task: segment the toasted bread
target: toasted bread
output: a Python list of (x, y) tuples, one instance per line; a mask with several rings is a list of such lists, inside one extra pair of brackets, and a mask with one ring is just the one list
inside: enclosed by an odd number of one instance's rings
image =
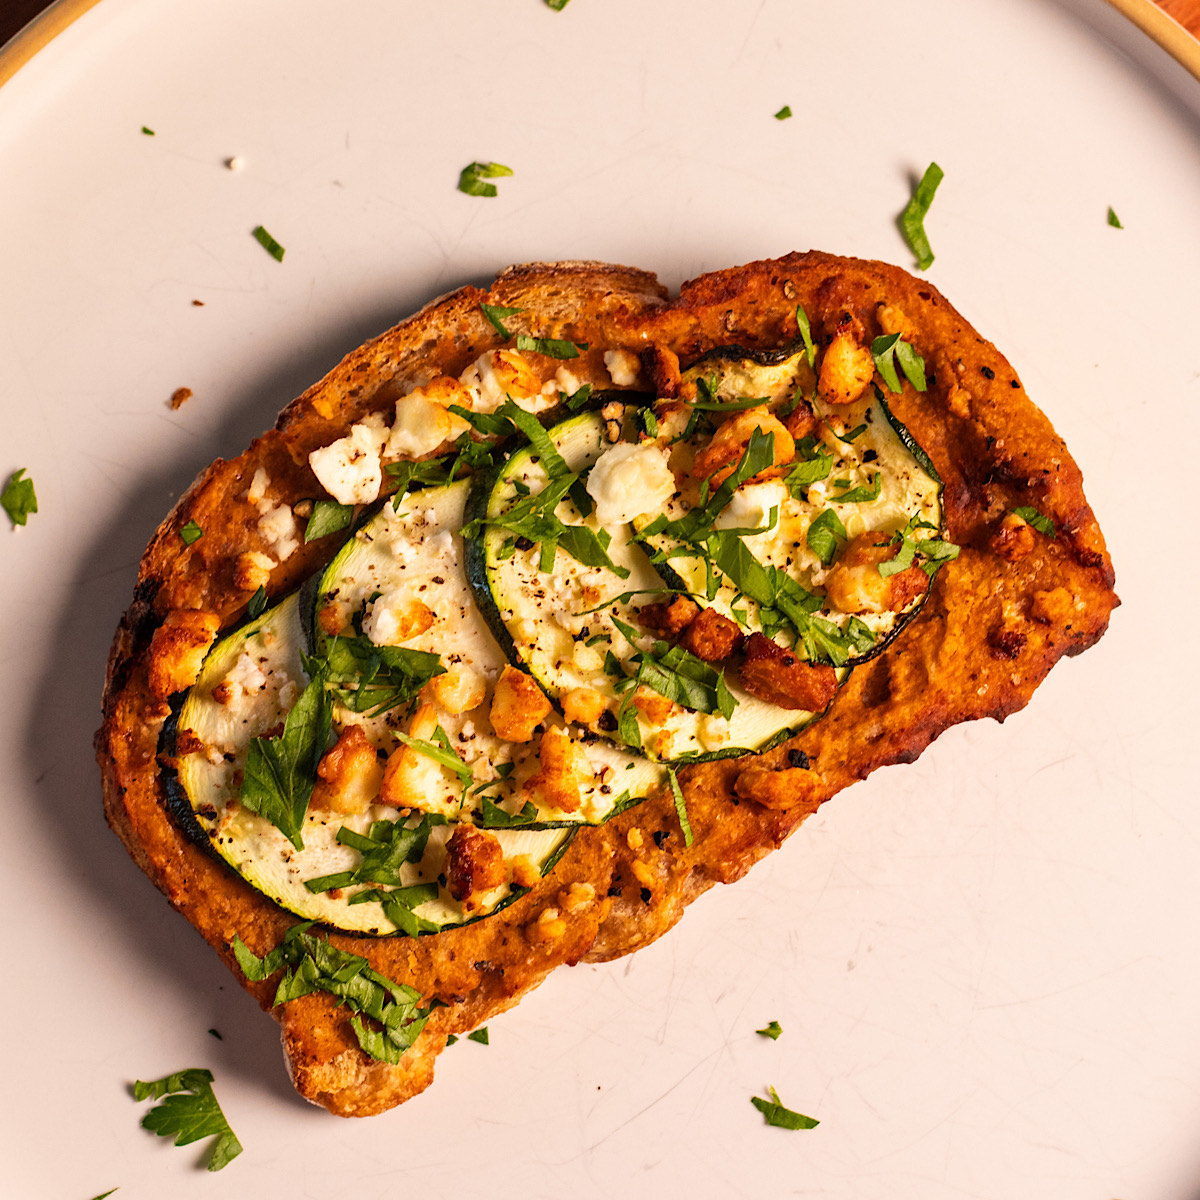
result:
[[(881, 766), (912, 761), (946, 728), (971, 718), (1003, 718), (1023, 707), (1058, 658), (1085, 650), (1103, 634), (1116, 601), (1112, 566), (1073, 460), (1004, 357), (972, 329), (931, 285), (889, 265), (810, 252), (714, 273), (685, 284), (675, 300), (647, 272), (595, 263), (535, 264), (508, 268), (487, 291), (468, 287), (442, 298), (356, 351), (284, 410), (276, 426), (236, 459), (214, 462), (164, 521), (141, 562), (134, 599), (119, 628), (110, 658), (97, 748), (108, 820), (139, 865), (280, 1023), (289, 1070), (300, 1094), (341, 1116), (376, 1114), (424, 1090), (448, 1035), (472, 1029), (516, 1002), (558, 965), (618, 958), (662, 936), (702, 891), (739, 878), (832, 795)], [(869, 338), (898, 332), (923, 355), (930, 376), (927, 390), (892, 396), (892, 408), (928, 454), (943, 482), (946, 525), (960, 555), (937, 573), (928, 600), (901, 637), (851, 675), (819, 721), (762, 755), (702, 763), (680, 771), (694, 842), (685, 847), (670, 792), (662, 791), (607, 823), (581, 830), (554, 871), (508, 908), (473, 924), (418, 938), (329, 935), (332, 943), (366, 959), (375, 970), (438, 1002), (417, 1042), (392, 1065), (360, 1050), (346, 1011), (318, 992), (272, 1008), (273, 984), (246, 981), (232, 951), (236, 936), (260, 956), (276, 946), (296, 920), (191, 841), (168, 815), (159, 740), (178, 678), (154, 678), (154, 663), (183, 664), (188, 646), (168, 648), (179, 613), (203, 614), (214, 630), (232, 628), (244, 617), (249, 599), (244, 555), (265, 550), (259, 510), (246, 494), (260, 467), (268, 473), (279, 506), (293, 506), (323, 495), (307, 459), (367, 415), (392, 408), (406, 387), (439, 374), (455, 375), (503, 340), (480, 303), (521, 310), (533, 334), (588, 344), (573, 369), (581, 380), (605, 378), (603, 352), (617, 348), (641, 354), (650, 377), (675, 355), (686, 364), (720, 345), (770, 350), (797, 337), (796, 306), (804, 309), (821, 354), (850, 314)], [(292, 590), (333, 555), (337, 537), (301, 546), (270, 570), (266, 590), (275, 597)], [(1026, 505), (1054, 521), (1055, 538), (1026, 538), (1009, 515)], [(189, 546), (178, 534), (192, 520), (207, 532)]]

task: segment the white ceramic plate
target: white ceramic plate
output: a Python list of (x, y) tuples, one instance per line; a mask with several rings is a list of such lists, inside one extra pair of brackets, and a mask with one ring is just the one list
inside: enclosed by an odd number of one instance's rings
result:
[[(799, 1195), (843, 1200), (1193, 1200), (1200, 1190), (1200, 1010), (1196, 654), (1195, 416), (1200, 403), (1200, 85), (1099, 0), (862, 0), (858, 3), (578, 0), (557, 13), (538, 1), (101, 0), (0, 90), (0, 474), (28, 467), (42, 507), (24, 531), (0, 529), (1, 875), (7, 896), (0, 1145), (8, 1196), (281, 1197)], [(103, 823), (92, 749), (105, 654), (146, 540), (180, 491), (216, 454), (234, 454), (346, 351), (438, 293), (518, 260), (591, 257), (654, 268), (669, 285), (706, 270), (811, 246), (912, 265), (892, 220), (931, 158), (947, 171), (927, 226), (938, 258), (928, 276), (1009, 356), (1078, 459), (1113, 554), (1124, 604), (1097, 648), (1060, 666), (1017, 717), (950, 731), (916, 765), (885, 770), (834, 800), (744, 882), (706, 895), (672, 934), (630, 960), (563, 971), (492, 1026), (490, 1047), (462, 1042), (441, 1058), (435, 1087), (405, 1107), (371, 1121), (341, 1122), (295, 1099), (283, 1071), (274, 1026), (136, 869)], [(140, 1129), (128, 1081), (206, 1065), (246, 1153), (218, 1176), (195, 1170), (199, 1149), (176, 1149)], [(808, 1133), (768, 1129), (748, 1101), (769, 1086), (822, 1124)], [(475, 158), (513, 166), (494, 200), (457, 193), (458, 169)], [(261, 222), (288, 250), (277, 264), (249, 236)], [(195, 397), (176, 413), (165, 402), (180, 385)], [(778, 1043), (753, 1033), (773, 1018), (785, 1029)]]

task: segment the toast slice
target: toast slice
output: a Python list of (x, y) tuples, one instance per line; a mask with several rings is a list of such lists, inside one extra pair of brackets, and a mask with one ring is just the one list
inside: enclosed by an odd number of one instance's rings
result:
[[(110, 657), (97, 747), (108, 821), (139, 865), (280, 1024), (288, 1069), (300, 1094), (340, 1116), (370, 1115), (394, 1106), (426, 1088), (447, 1035), (469, 1031), (510, 1006), (560, 964), (614, 959), (646, 945), (671, 928), (692, 900), (716, 882), (733, 882), (784, 839), (827, 798), (881, 766), (914, 760), (941, 731), (962, 720), (1005, 717), (1021, 708), (1059, 657), (1084, 651), (1103, 634), (1116, 603), (1112, 566), (1075, 463), (1004, 357), (972, 329), (931, 285), (889, 265), (809, 252), (710, 274), (685, 284), (673, 301), (649, 272), (585, 261), (508, 267), (489, 289), (460, 288), (357, 350), (283, 411), (275, 427), (234, 460), (219, 460), (200, 476), (160, 527), (141, 561), (133, 602), (120, 624)], [(686, 364), (718, 346), (773, 349), (797, 338), (797, 305), (807, 314), (819, 362), (849, 322), (867, 339), (897, 333), (925, 359), (928, 388), (889, 396), (893, 410), (930, 457), (943, 482), (948, 535), (962, 551), (937, 574), (925, 606), (895, 643), (851, 674), (822, 719), (763, 755), (700, 763), (679, 772), (695, 841), (685, 847), (670, 792), (657, 794), (606, 824), (582, 829), (552, 873), (516, 902), (485, 920), (422, 938), (329, 935), (331, 944), (367, 960), (375, 971), (437, 1001), (418, 1039), (395, 1063), (380, 1062), (361, 1050), (347, 1011), (319, 992), (274, 1007), (275, 982), (247, 980), (233, 952), (237, 937), (258, 956), (274, 949), (297, 921), (192, 842), (174, 823), (166, 806), (160, 738), (172, 691), (187, 686), (212, 635), (244, 620), (249, 599), (243, 556), (271, 551), (251, 484), (264, 471), (277, 509), (303, 507), (324, 494), (307, 460), (371, 413), (387, 413), (407, 388), (440, 374), (455, 375), (504, 341), (480, 304), (520, 310), (533, 335), (588, 344), (571, 368), (578, 381), (607, 385), (606, 350), (639, 353), (647, 376), (667, 388), (676, 358)], [(337, 550), (341, 535), (302, 545), (271, 569), (265, 590), (281, 597), (319, 569)], [(1033, 537), (1013, 511), (1030, 506), (1054, 522), (1055, 537)], [(189, 546), (179, 535), (190, 520), (207, 532)]]

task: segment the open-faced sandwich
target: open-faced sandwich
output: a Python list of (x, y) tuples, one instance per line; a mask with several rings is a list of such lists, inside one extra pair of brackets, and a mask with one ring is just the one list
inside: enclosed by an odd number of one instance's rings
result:
[(510, 267), (488, 291), (463, 287), (351, 354), (237, 459), (213, 463), (174, 509), (148, 549), (110, 660), (98, 748), (108, 819), (143, 869), (279, 1021), (290, 1071), (301, 1094), (343, 1116), (377, 1113), (426, 1088), (448, 1035), (474, 1029), (565, 963), (614, 959), (658, 938), (709, 885), (736, 880), (831, 795), (880, 766), (911, 760), (952, 723), (1019, 710), (1058, 657), (1086, 649), (1104, 632), (1115, 601), (1112, 568), (1074, 462), (1007, 362), (927, 283), (887, 265), (809, 253), (704, 276), (671, 300), (649, 273), (589, 262)]

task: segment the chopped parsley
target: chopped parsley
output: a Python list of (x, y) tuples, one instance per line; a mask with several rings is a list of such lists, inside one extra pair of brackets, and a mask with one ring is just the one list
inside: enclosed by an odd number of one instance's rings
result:
[(755, 1031), (758, 1035), (775, 1040), (779, 1038), (782, 1032), (782, 1028), (777, 1021), (773, 1020), (765, 1027)]
[(785, 104), (774, 115), (776, 120), (785, 120), (791, 118), (793, 114), (790, 106)]
[(557, 359), (571, 359), (579, 357), (580, 351), (588, 349), (587, 343), (576, 343), (569, 340), (537, 337), (521, 334), (516, 337), (516, 348), (520, 351), (533, 352)]
[(475, 1030), (467, 1035), (467, 1040), (483, 1045), (489, 1045), (489, 1036), (488, 1027), (485, 1026)]
[(694, 839), (687, 812), (685, 800), (676, 772), (672, 767), (668, 766), (667, 769), (674, 805), (684, 839), (685, 847), (691, 847)]
[(796, 463), (783, 480), (793, 499), (804, 500), (808, 489), (812, 484), (828, 478), (834, 458), (810, 435), (801, 439), (796, 446)]
[(216, 1137), (206, 1168), (210, 1171), (219, 1171), (240, 1154), (243, 1148), (226, 1120), (212, 1089), (213, 1074), (205, 1068), (184, 1070), (155, 1081), (136, 1081), (133, 1090), (134, 1098), (139, 1101), (150, 1099), (161, 1101), (144, 1116), (141, 1122), (143, 1127), (163, 1137), (175, 1136), (175, 1146), (185, 1145), (207, 1137)]
[(810, 368), (815, 366), (816, 349), (812, 339), (810, 321), (802, 306), (796, 305), (796, 321), (805, 349)]
[(257, 225), (252, 232), (252, 235), (270, 256), (278, 262), (282, 262), (286, 252), (284, 248), (262, 225)]
[(764, 1116), (767, 1125), (790, 1130), (804, 1130), (813, 1128), (820, 1124), (818, 1120), (787, 1108), (782, 1103), (776, 1090), (772, 1086), (768, 1089), (771, 1099), (767, 1100), (757, 1096), (751, 1098), (751, 1102)]
[(330, 500), (317, 500), (314, 504), (313, 510), (306, 527), (304, 537), (305, 544), (339, 531), (349, 526), (353, 519), (354, 506), (343, 504)]
[(265, 611), (268, 601), (268, 597), (264, 586), (260, 586), (252, 596), (248, 604), (247, 613), (248, 618), (252, 620), (257, 619)]
[[(881, 493), (882, 483), (882, 472), (877, 472), (870, 483), (866, 486), (861, 485), (829, 496), (829, 500), (834, 503), (867, 503), (878, 499)], [(835, 485), (840, 484), (845, 485), (848, 481), (835, 481)]]
[[(902, 340), (899, 333), (877, 337), (872, 341), (871, 350), (876, 368), (892, 393), (900, 393), (902, 388), (896, 368), (896, 361), (911, 385), (917, 392), (924, 392), (927, 387), (923, 358), (910, 343)], [(853, 440), (848, 436), (845, 440)]]
[(14, 527), (18, 525), (26, 525), (28, 516), (39, 511), (33, 480), (27, 477), (26, 468), (21, 468), (11, 474), (0, 494), (0, 504), (4, 509)]
[(514, 814), (508, 812), (497, 805), (491, 797), (484, 793), (481, 798), (482, 808), (480, 819), (476, 823), (481, 828), (511, 828), (529, 825), (538, 820), (538, 808), (530, 801), (526, 801), (520, 811)]
[(105, 1200), (119, 1190), (119, 1188), (115, 1187), (93, 1198), (93, 1200)]
[(252, 737), (246, 760), (240, 798), (244, 807), (262, 816), (280, 829), (298, 851), (304, 849), (301, 831), (315, 782), (318, 763), (325, 752), (331, 735), (332, 711), (323, 671), (318, 670), (286, 717), (283, 732), (277, 737)]
[(350, 1020), (361, 1049), (371, 1057), (394, 1065), (417, 1038), (427, 1022), (432, 1006), (418, 1007), (420, 993), (373, 970), (365, 958), (337, 948), (324, 938), (315, 937), (308, 932), (314, 922), (302, 922), (289, 929), (280, 945), (261, 958), (253, 954), (236, 934), (231, 948), (244, 975), (250, 982), (260, 982), (286, 967), (272, 1003), (276, 1006), (319, 990), (327, 993), (356, 1013), (369, 1018), (376, 1024), (368, 1025), (357, 1016)]
[(422, 814), (421, 819), (411, 826), (405, 821), (380, 820), (372, 822), (367, 834), (359, 834), (343, 824), (337, 832), (335, 841), (361, 853), (361, 862), (352, 869), (306, 880), (304, 885), (310, 892), (315, 893), (367, 883), (399, 888), (404, 886), (400, 875), (402, 865), (419, 863), (424, 855), (432, 827), (445, 824), (445, 818), (435, 814)]
[(437, 654), (403, 647), (374, 645), (366, 635), (351, 636), (337, 635), (326, 639), (323, 658), (308, 661), (324, 674), (327, 686), (338, 701), (351, 711), (375, 717), (412, 699), (430, 679), (446, 672)]
[(462, 169), (457, 187), (459, 191), (469, 195), (487, 197), (497, 196), (497, 189), (494, 184), (485, 182), (486, 179), (513, 176), (512, 168), (493, 162), (482, 162), (476, 161), (469, 164)]
[(180, 529), (179, 534), (181, 539), (185, 545), (190, 546), (204, 535), (204, 531), (194, 519), (189, 521)]
[(619, 686), (642, 685), (689, 710), (709, 714), (718, 713), (729, 720), (738, 703), (725, 682), (724, 674), (679, 646), (656, 640), (650, 651), (643, 651), (637, 645), (638, 631), (612, 615), (611, 620), (636, 652), (627, 662), (637, 669), (633, 676), (626, 675), (625, 667), (609, 652), (613, 663), (621, 676)]
[(457, 777), (465, 793), (473, 780), (472, 770), (455, 752), (445, 731), (440, 724), (435, 729), (432, 739), (428, 741), (412, 737), (399, 731), (394, 731), (394, 735), (406, 746), (437, 763), (441, 767), (449, 771)]
[(1107, 212), (1107, 224), (1112, 227), (1120, 229), (1125, 228), (1112, 206), (1110, 206)]
[(933, 263), (935, 257), (931, 249), (924, 227), (924, 221), (944, 173), (936, 162), (931, 162), (917, 186), (913, 195), (898, 218), (899, 227), (909, 247), (916, 256), (918, 269), (925, 270)]
[(1056, 527), (1054, 521), (1049, 517), (1043, 514), (1036, 508), (1032, 506), (1022, 506), (1012, 510), (1013, 514), (1023, 520), (1039, 532), (1053, 539), (1056, 537)]
[(141, 129), (142, 134), (148, 136), (155, 136), (155, 131), (147, 126), (143, 125)]
[(545, 0), (546, 5), (554, 11), (562, 11), (566, 7), (570, 0)]
[(518, 308), (498, 306), (481, 303), (480, 307), (485, 316), (500, 336), (506, 340), (511, 340), (513, 335), (502, 322), (506, 319), (525, 310)]
[(826, 508), (810, 523), (807, 533), (807, 545), (825, 566), (829, 565), (836, 554), (839, 540), (846, 540), (848, 535), (844, 525), (837, 513), (831, 508)]

